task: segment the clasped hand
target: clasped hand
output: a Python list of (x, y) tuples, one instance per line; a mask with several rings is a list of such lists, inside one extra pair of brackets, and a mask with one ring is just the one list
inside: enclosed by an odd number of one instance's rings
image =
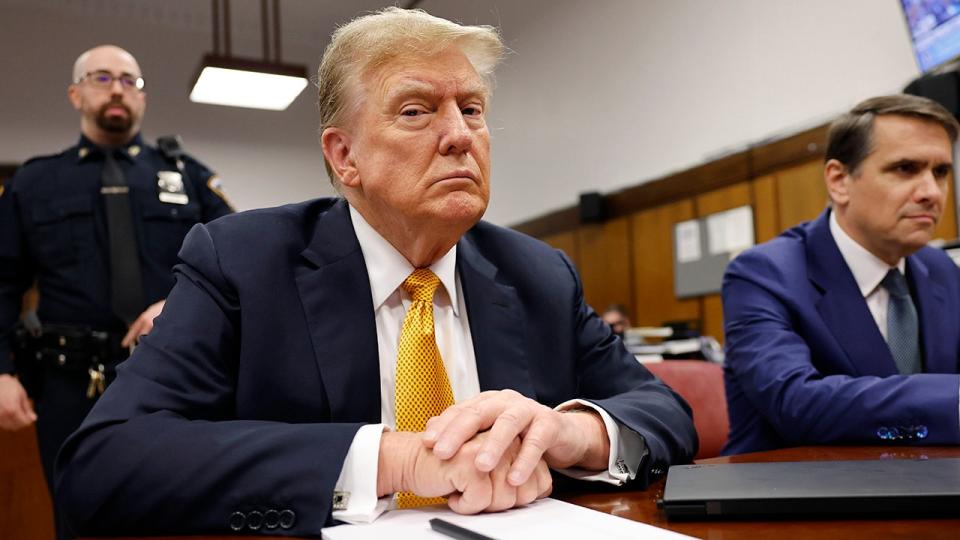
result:
[[(553, 487), (548, 467), (559, 468), (577, 467), (592, 470), (606, 469), (609, 456), (609, 440), (602, 419), (593, 411), (577, 411), (572, 414), (563, 414), (510, 390), (486, 392), (449, 408), (429, 421), (423, 434), (403, 433), (385, 433), (381, 445), (380, 463), (382, 472), (394, 471), (392, 479), (377, 485), (381, 495), (398, 491), (411, 491), (423, 497), (447, 496), (450, 508), (460, 513), (495, 511), (523, 505), (548, 495)], [(397, 456), (408, 455), (399, 470), (396, 465)]]

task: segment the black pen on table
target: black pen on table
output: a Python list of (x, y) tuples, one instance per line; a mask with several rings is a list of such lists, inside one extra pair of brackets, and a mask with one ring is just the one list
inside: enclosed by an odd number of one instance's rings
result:
[(490, 537), (454, 524), (450, 522), (437, 518), (431, 518), (429, 522), (431, 529), (447, 536), (460, 540), (496, 540)]

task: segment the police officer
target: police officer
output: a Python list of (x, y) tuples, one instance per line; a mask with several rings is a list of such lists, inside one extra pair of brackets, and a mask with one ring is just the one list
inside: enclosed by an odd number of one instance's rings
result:
[[(59, 154), (31, 159), (21, 167), (0, 193), (0, 428), (14, 431), (36, 421), (39, 447), (48, 487), (52, 480), (54, 457), (64, 439), (77, 428), (112, 375), (114, 366), (128, 356), (130, 346), (150, 330), (173, 283), (171, 270), (183, 238), (191, 226), (232, 212), (212, 172), (169, 143), (158, 148), (146, 144), (139, 133), (146, 100), (140, 68), (132, 55), (117, 46), (103, 45), (85, 52), (76, 60), (68, 100), (80, 114), (80, 142)], [(13, 334), (24, 291), (35, 282), (38, 286), (40, 330), (24, 336), (26, 341), (19, 343), (17, 364), (40, 370), (35, 413), (10, 354), (17, 343)]]

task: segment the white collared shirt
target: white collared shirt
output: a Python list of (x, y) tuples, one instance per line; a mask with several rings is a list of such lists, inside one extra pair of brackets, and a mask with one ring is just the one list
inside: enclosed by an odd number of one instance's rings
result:
[[(889, 302), (889, 293), (880, 283), (892, 267), (874, 255), (850, 237), (838, 223), (835, 212), (831, 211), (829, 221), (830, 231), (848, 267), (851, 271), (873, 317), (884, 339), (887, 339), (887, 310)], [(895, 267), (905, 276), (905, 259), (901, 258)]]
[[(364, 259), (370, 282), (377, 333), (380, 377), (381, 423), (363, 426), (356, 434), (344, 462), (335, 491), (346, 499), (333, 513), (333, 519), (354, 523), (371, 522), (392, 505), (392, 497), (376, 498), (377, 468), (380, 438), (384, 430), (395, 428), (395, 380), (397, 351), (403, 320), (411, 302), (410, 297), (399, 285), (416, 269), (350, 205), (350, 216)], [(463, 292), (456, 266), (457, 247), (455, 246), (429, 267), (439, 278), (441, 285), (434, 297), (435, 337), (457, 403), (478, 395), (480, 391), (475, 355)], [(558, 411), (581, 406), (597, 410), (605, 424), (611, 448), (608, 470), (595, 472), (572, 469), (558, 471), (576, 478), (619, 484), (635, 477), (637, 471), (628, 469), (625, 463), (638, 463), (646, 449), (642, 439), (630, 430), (617, 424), (605, 411), (593, 404), (582, 400), (571, 400), (558, 406)]]

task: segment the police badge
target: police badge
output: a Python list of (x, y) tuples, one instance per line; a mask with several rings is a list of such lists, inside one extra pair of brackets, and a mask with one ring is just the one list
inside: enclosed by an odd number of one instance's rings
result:
[(186, 205), (189, 201), (188, 196), (186, 193), (181, 173), (176, 171), (158, 171), (157, 175), (158, 197), (161, 202), (182, 205)]

